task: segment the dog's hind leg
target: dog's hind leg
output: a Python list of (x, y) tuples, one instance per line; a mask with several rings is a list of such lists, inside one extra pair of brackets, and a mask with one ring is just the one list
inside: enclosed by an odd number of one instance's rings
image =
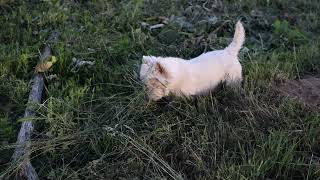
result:
[(235, 87), (239, 87), (241, 86), (242, 78), (242, 70), (241, 66), (234, 66), (226, 75), (225, 79), (227, 87), (228, 86)]

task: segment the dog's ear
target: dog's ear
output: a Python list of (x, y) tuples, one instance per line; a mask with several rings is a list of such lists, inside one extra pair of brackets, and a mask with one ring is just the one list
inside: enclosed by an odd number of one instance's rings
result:
[(149, 65), (151, 61), (151, 57), (149, 56), (143, 56), (142, 59), (142, 64), (146, 64)]
[(159, 62), (156, 62), (155, 67), (155, 68), (158, 73), (164, 77), (168, 77), (168, 72), (165, 66)]

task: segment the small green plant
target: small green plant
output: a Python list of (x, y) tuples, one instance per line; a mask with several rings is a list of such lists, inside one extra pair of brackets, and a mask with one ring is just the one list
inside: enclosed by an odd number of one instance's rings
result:
[(308, 42), (307, 36), (300, 30), (289, 25), (288, 21), (284, 20), (276, 20), (273, 25), (274, 27), (274, 33), (276, 37), (276, 38), (280, 38), (281, 41), (284, 41), (291, 45), (295, 45), (295, 46), (299, 45), (304, 44), (307, 42)]

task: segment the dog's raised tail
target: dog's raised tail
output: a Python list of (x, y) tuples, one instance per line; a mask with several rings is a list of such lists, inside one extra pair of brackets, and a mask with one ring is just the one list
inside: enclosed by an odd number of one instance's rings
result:
[(231, 43), (226, 49), (227, 50), (231, 53), (229, 54), (235, 55), (237, 56), (244, 43), (245, 39), (245, 31), (243, 26), (240, 20), (239, 20), (236, 25), (235, 31), (233, 39)]

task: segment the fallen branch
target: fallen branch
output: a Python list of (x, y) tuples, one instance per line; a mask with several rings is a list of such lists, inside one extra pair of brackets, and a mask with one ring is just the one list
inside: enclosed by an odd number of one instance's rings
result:
[[(12, 159), (13, 163), (17, 163), (19, 166), (19, 174), (18, 174), (21, 178), (31, 180), (35, 180), (39, 179), (39, 178), (35, 170), (31, 164), (30, 159), (31, 137), (34, 127), (34, 123), (30, 120), (22, 122), (19, 134), (17, 140), (17, 147), (14, 152)], [(44, 72), (39, 72), (34, 74), (32, 81), (32, 87), (31, 91), (29, 95), (27, 107), (24, 115), (24, 119), (29, 119), (35, 117), (36, 114), (34, 104), (40, 104), (44, 87)], [(49, 44), (50, 43), (46, 43), (42, 54), (40, 58), (40, 63), (42, 62), (50, 56), (51, 56), (51, 50)], [(49, 39), (57, 39), (57, 33), (53, 33)]]

